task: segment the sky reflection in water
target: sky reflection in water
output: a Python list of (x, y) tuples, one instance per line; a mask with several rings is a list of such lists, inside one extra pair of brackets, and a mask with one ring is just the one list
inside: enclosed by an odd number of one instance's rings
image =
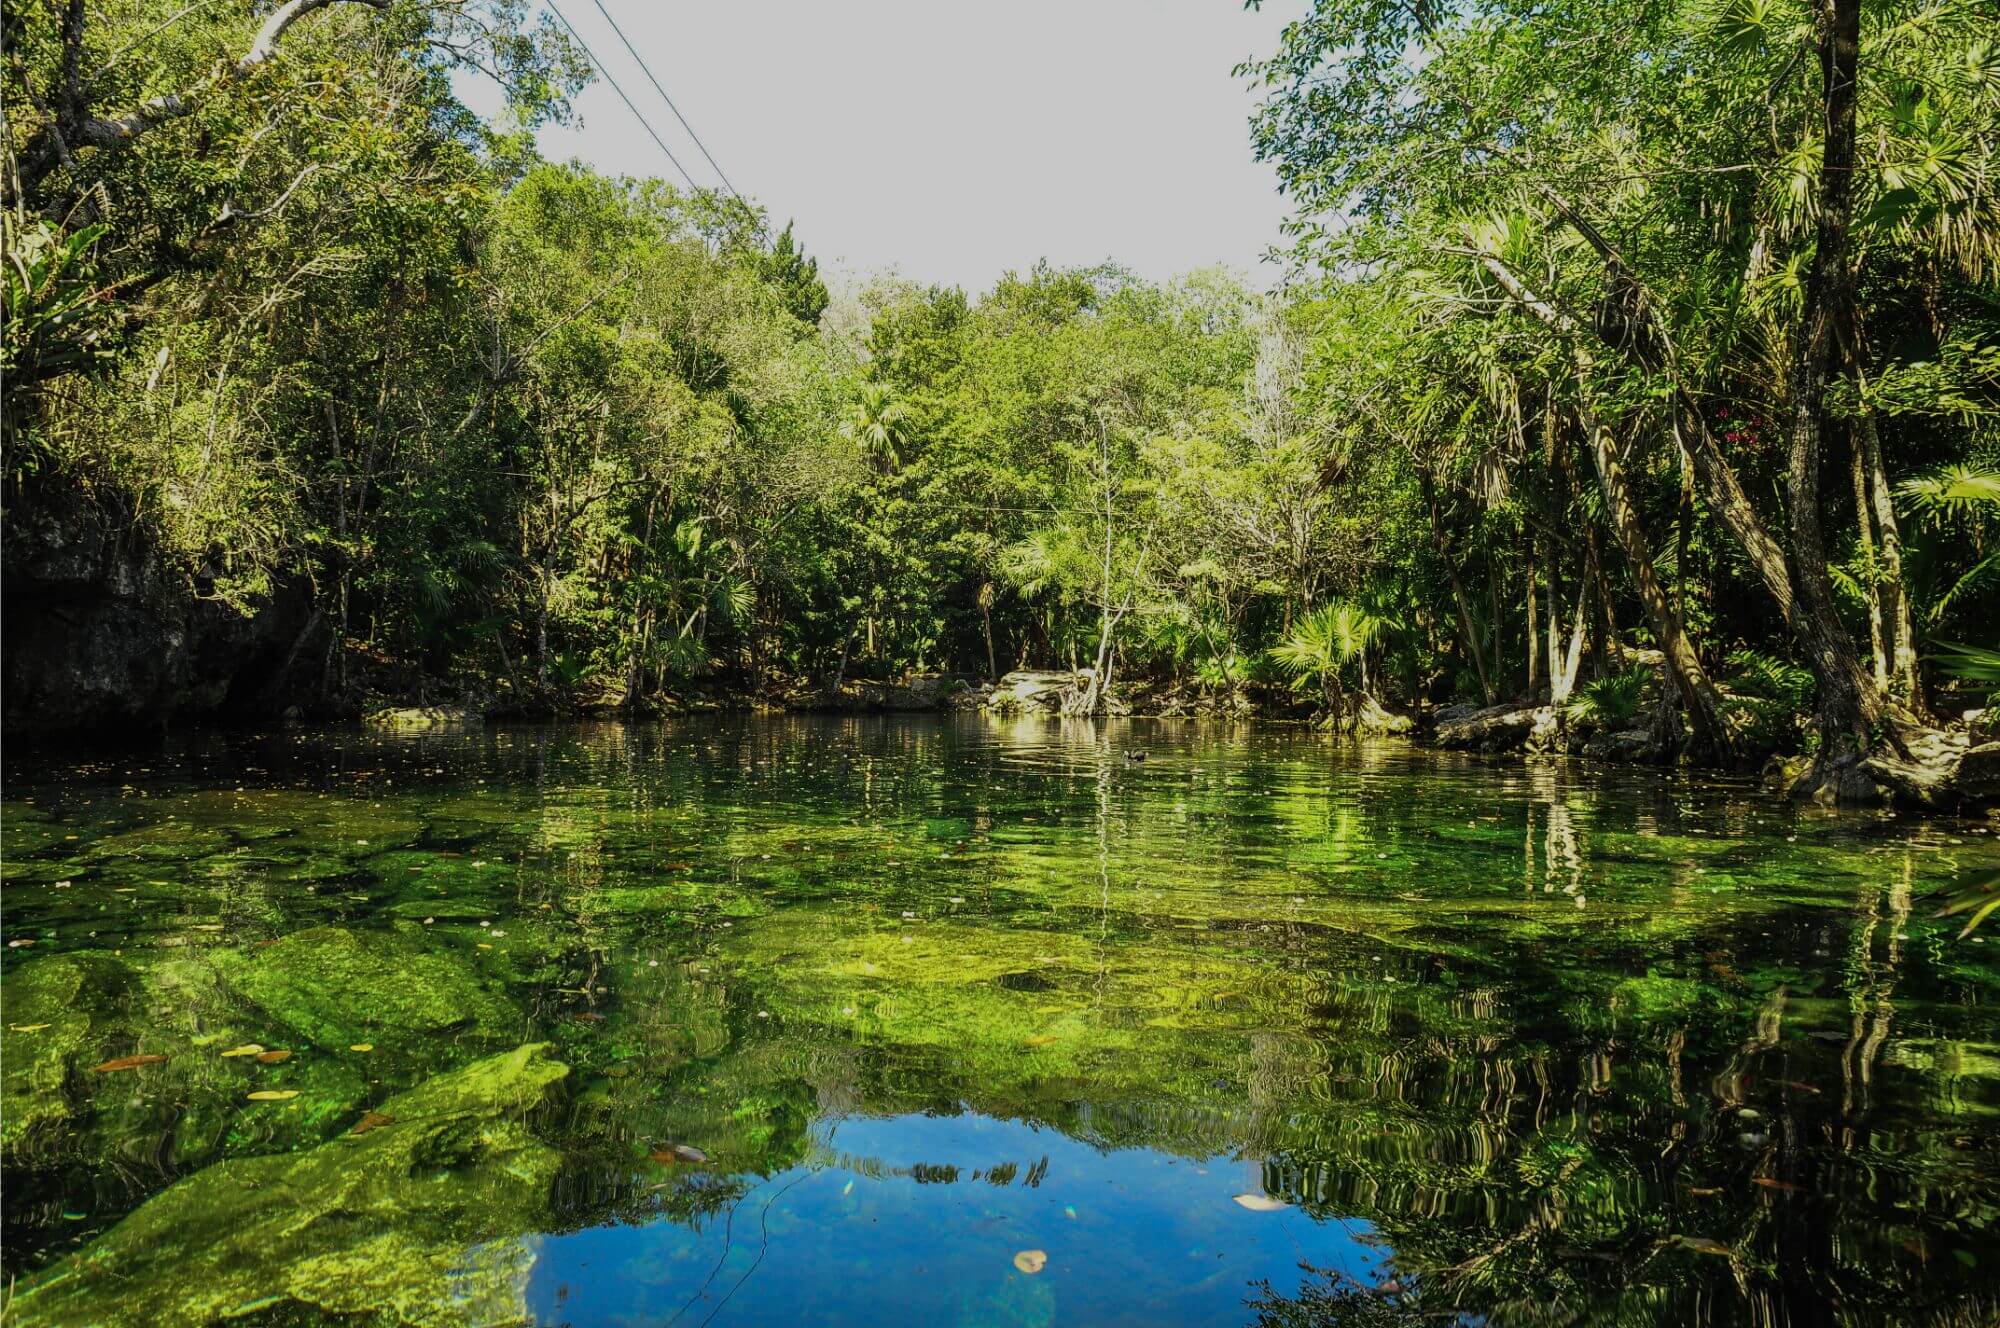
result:
[[(224, 1313), (329, 1314), (345, 1286), (431, 1305), (434, 1322), (951, 1324), (1306, 1323), (1253, 1291), (1321, 1288), (1317, 1322), (1437, 1322), (1455, 1312), (1500, 1323), (1989, 1323), (2000, 1310), (2000, 948), (1928, 917), (1927, 892), (2000, 864), (1989, 824), (1805, 813), (1746, 783), (1355, 747), (1307, 731), (1155, 724), (703, 718), (661, 725), (553, 727), (410, 739), (316, 732), (201, 738), (135, 756), (9, 749), (5, 827), (6, 1264), (23, 1322), (211, 1322)], [(290, 1224), (264, 1232), (258, 1187), (286, 1189)], [(90, 1066), (135, 1053), (167, 1060), (101, 1074)], [(290, 1055), (223, 1057), (250, 1043)]]

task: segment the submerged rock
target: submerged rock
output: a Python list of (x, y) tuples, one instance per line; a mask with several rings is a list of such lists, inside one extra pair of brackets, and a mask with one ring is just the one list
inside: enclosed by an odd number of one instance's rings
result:
[(388, 1100), (376, 1110), (387, 1122), (300, 1153), (225, 1161), (197, 1173), (154, 1197), (94, 1243), (24, 1283), (9, 1311), (21, 1323), (189, 1328), (253, 1316), (260, 1322), (316, 1322), (339, 1316), (371, 1324), (448, 1325), (526, 1322), (525, 1277), (533, 1256), (515, 1239), (544, 1225), (559, 1154), (534, 1136), (523, 1119), (569, 1071), (537, 1043), (469, 1065)]
[(87, 1057), (122, 1020), (134, 982), (130, 969), (110, 954), (81, 952), (31, 961), (17, 968), (0, 989), (0, 1002), (10, 1026), (0, 1098), (0, 1150), (12, 1166), (26, 1155), (54, 1147), (80, 1108), (81, 1086), (76, 1080)]
[(334, 1046), (365, 1039), (392, 1042), (460, 1032), (486, 1041), (501, 1042), (519, 1037), (520, 1015), (502, 996), (485, 986), (466, 963), (427, 949), (396, 933), (376, 932), (358, 933), (334, 926), (300, 931), (273, 944), (226, 959), (223, 974), (237, 992), (280, 1023), (319, 1045)]

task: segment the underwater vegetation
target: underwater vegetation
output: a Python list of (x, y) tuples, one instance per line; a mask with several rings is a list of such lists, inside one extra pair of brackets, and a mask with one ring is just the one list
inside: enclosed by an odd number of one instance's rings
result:
[(139, 755), (8, 752), (0, 1096), (9, 1324), (446, 1324), (787, 1321), (1017, 1323), (1982, 1323), (2000, 1311), (2000, 980), (1993, 935), (1935, 916), (1934, 894), (2000, 866), (1990, 824), (1803, 812), (1743, 784), (1664, 772), (1498, 765), (1291, 730), (1131, 724), (1099, 728), (964, 720), (751, 719), (394, 737), (308, 731), (191, 739)]

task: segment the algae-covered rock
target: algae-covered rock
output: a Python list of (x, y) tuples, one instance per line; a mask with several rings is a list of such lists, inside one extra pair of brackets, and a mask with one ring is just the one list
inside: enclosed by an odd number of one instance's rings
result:
[(385, 707), (369, 709), (361, 716), (364, 728), (398, 734), (441, 732), (461, 732), (482, 727), (485, 717), (479, 709), (462, 706)]
[(193, 1327), (253, 1316), (269, 1322), (317, 1322), (336, 1317), (362, 1324), (443, 1325), (525, 1322), (526, 1250), (514, 1239), (543, 1225), (559, 1154), (536, 1138), (523, 1119), (569, 1071), (538, 1043), (475, 1063), (386, 1101), (377, 1112), (393, 1120), (300, 1153), (225, 1161), (197, 1173), (150, 1200), (97, 1241), (21, 1286), (9, 1313), (20, 1324)]
[(316, 1045), (335, 1046), (360, 1041), (396, 1042), (447, 1034), (504, 1042), (519, 1036), (520, 1016), (504, 998), (482, 983), (470, 966), (428, 949), (397, 933), (322, 927), (301, 931), (268, 946), (223, 960), (223, 974), (239, 994)]
[(54, 1141), (78, 1110), (76, 1075), (81, 1054), (92, 1051), (124, 1013), (134, 984), (132, 972), (119, 960), (108, 954), (81, 952), (32, 960), (15, 969), (0, 988), (0, 1006), (6, 1013), (4, 1076), (0, 1076), (0, 1147), (10, 1164)]

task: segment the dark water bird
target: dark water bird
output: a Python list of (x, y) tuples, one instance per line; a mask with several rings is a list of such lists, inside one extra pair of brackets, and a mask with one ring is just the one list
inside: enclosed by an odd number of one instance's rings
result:
[(1136, 751), (1128, 750), (1124, 752), (1124, 760), (1129, 764), (1135, 764), (1143, 762), (1147, 759), (1148, 754), (1143, 751)]

